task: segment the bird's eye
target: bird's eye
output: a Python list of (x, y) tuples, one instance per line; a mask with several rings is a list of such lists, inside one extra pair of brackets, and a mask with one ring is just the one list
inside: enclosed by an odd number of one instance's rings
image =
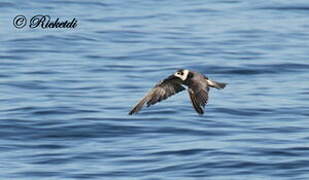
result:
[(180, 75), (184, 75), (184, 73), (182, 72), (178, 72), (175, 74)]

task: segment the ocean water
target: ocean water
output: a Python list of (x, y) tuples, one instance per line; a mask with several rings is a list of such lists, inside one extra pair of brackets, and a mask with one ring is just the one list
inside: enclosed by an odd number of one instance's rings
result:
[[(309, 3), (305, 0), (290, 1), (286, 0), (255, 1), (235, 0), (200, 0), (192, 1), (178, 0), (156, 1), (130, 0), (126, 1), (114, 0), (99, 1), (65, 0), (43, 1), (35, 0), (23, 1), (19, 0), (11, 1), (0, 1), (0, 179), (27, 179), (31, 180), (56, 179), (170, 180), (179, 179), (190, 180), (205, 179), (222, 180), (309, 179)], [(223, 90), (211, 89), (205, 115), (200, 116), (194, 111), (186, 92), (180, 93), (133, 116), (126, 115), (132, 107), (154, 84), (170, 75), (181, 67), (201, 72), (210, 78), (229, 85)], [(53, 21), (58, 18), (62, 21), (76, 19), (78, 25), (74, 28), (63, 29), (47, 28), (31, 28), (27, 25), (20, 29), (14, 27), (13, 20), (16, 15), (24, 15), (29, 23), (34, 15), (49, 15)]]

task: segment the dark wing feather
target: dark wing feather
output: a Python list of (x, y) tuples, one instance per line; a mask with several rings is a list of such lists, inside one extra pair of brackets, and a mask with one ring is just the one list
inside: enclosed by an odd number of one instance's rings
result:
[(185, 88), (181, 85), (181, 81), (176, 77), (175, 76), (171, 76), (156, 84), (153, 89), (151, 89), (149, 93), (146, 94), (139, 102), (129, 113), (129, 115), (136, 113), (141, 110), (145, 103), (147, 103), (147, 107), (148, 107), (155, 104), (156, 103), (166, 99), (171, 96), (181, 91), (185, 90)]
[(204, 113), (203, 109), (207, 103), (208, 101), (208, 88), (205, 86), (204, 88), (202, 85), (198, 85), (196, 84), (194, 85), (188, 89), (189, 95), (193, 106), (197, 113), (202, 114)]
[(188, 90), (191, 101), (193, 106), (197, 113), (202, 114), (204, 113), (202, 108), (201, 107), (198, 103), (196, 97), (193, 92), (192, 90)]

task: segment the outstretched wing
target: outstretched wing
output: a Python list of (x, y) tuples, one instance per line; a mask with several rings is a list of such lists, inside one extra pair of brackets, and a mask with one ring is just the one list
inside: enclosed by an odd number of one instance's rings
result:
[(193, 106), (197, 113), (202, 114), (204, 113), (203, 109), (207, 103), (208, 99), (208, 92), (204, 90), (200, 90), (202, 91), (195, 93), (192, 89), (188, 89), (189, 95)]
[(176, 77), (172, 75), (157, 84), (141, 99), (138, 103), (129, 113), (129, 115), (136, 113), (141, 110), (145, 103), (147, 104), (147, 107), (161, 101), (166, 99), (171, 96), (181, 91), (185, 90), (185, 89), (181, 84), (181, 80)]
[(197, 113), (202, 114), (204, 113), (204, 110), (203, 110), (208, 101), (208, 89), (209, 89), (207, 84), (203, 82), (199, 82), (201, 83), (195, 83), (190, 85), (188, 89), (189, 95), (193, 106)]

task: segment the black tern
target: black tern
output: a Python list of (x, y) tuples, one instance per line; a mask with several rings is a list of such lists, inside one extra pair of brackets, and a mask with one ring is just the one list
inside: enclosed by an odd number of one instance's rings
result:
[(209, 78), (198, 72), (191, 71), (186, 69), (181, 69), (172, 75), (156, 84), (134, 107), (128, 114), (131, 115), (140, 111), (146, 102), (148, 107), (168, 98), (173, 95), (186, 89), (183, 85), (185, 85), (189, 94), (192, 104), (194, 108), (198, 114), (204, 114), (204, 108), (208, 101), (208, 97), (209, 87), (218, 89), (222, 89), (228, 84), (214, 81), (209, 79)]

